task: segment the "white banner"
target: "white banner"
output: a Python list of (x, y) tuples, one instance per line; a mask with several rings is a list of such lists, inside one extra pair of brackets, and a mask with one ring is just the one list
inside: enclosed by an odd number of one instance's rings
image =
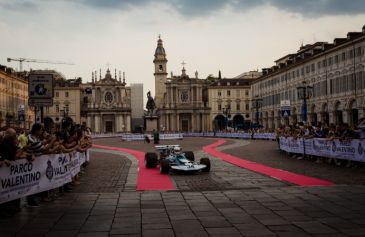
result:
[[(145, 138), (145, 136), (148, 136), (151, 141), (153, 140), (153, 136), (150, 134), (124, 134), (121, 136), (123, 141), (143, 141)], [(181, 133), (168, 133), (164, 134), (160, 134), (159, 136), (160, 140), (174, 140), (183, 139), (183, 134)]]
[[(345, 140), (341, 141), (337, 139), (333, 140), (329, 140), (321, 138), (305, 139), (301, 138), (295, 139), (291, 137), (280, 137), (280, 149), (286, 151), (286, 152), (302, 154), (313, 155), (321, 157), (335, 158), (339, 159), (350, 160), (356, 161), (365, 162), (365, 140), (359, 139)], [(305, 148), (304, 150), (303, 142), (305, 142)]]
[[(0, 203), (6, 202), (33, 194), (60, 187), (66, 183), (71, 182), (72, 177), (78, 173), (82, 164), (81, 160), (86, 160), (85, 153), (75, 153), (72, 157), (68, 154), (63, 154), (43, 155), (35, 158), (34, 162), (29, 162), (25, 159), (20, 159), (12, 162), (10, 166), (3, 165), (0, 169)], [(84, 156), (84, 158), (80, 158), (80, 156)]]
[(230, 133), (224, 132), (215, 132), (217, 133), (211, 132), (200, 132), (202, 133), (196, 132), (190, 132), (188, 133), (184, 133), (184, 136), (187, 137), (213, 137), (232, 138), (251, 139), (251, 138), (258, 139), (275, 140), (276, 138), (276, 134), (274, 133), (257, 133), (251, 134), (253, 133), (234, 132)]

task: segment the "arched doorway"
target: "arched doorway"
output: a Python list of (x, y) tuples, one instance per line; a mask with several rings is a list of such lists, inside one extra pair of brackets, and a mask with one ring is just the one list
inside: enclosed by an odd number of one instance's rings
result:
[(215, 129), (216, 130), (224, 130), (225, 128), (225, 117), (222, 115), (217, 115), (214, 120), (214, 122), (213, 126)]
[(358, 118), (359, 120), (358, 115), (359, 117), (358, 113), (357, 104), (356, 100), (352, 100), (350, 104), (349, 113), (349, 121), (351, 125), (359, 124), (358, 123)]
[(335, 124), (338, 124), (343, 123), (343, 112), (342, 105), (339, 101), (335, 104), (334, 115), (335, 121), (334, 119)]
[(234, 116), (233, 119), (233, 128), (236, 130), (240, 130), (244, 129), (244, 119), (242, 115), (238, 114)]

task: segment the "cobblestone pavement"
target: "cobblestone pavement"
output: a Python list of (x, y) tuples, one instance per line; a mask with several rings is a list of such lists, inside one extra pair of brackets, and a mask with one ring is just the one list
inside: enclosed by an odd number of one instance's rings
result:
[[(105, 153), (95, 149), (92, 153), (91, 162), (81, 180), (81, 185), (50, 203), (44, 203), (38, 208), (22, 208), (21, 212), (10, 218), (0, 220), (0, 236), (91, 236), (145, 236), (149, 237), (156, 236), (303, 236), (365, 236), (365, 185), (336, 185), (329, 187), (304, 187), (292, 186), (255, 173), (231, 165), (212, 157), (213, 168), (211, 174), (183, 175), (171, 174), (179, 190), (162, 192), (156, 191), (119, 191), (132, 182), (129, 177), (135, 178), (136, 173), (129, 171), (127, 178), (117, 172), (127, 173), (126, 168), (128, 164), (135, 169), (135, 165), (129, 158), (118, 153)], [(215, 141), (211, 139), (190, 139), (183, 144), (193, 143), (191, 150), (196, 151), (198, 157), (204, 156), (201, 150), (202, 146)], [(99, 142), (113, 146), (111, 139), (106, 139)], [(269, 155), (277, 151), (265, 148)], [(297, 166), (301, 166), (301, 161), (293, 160)], [(227, 144), (232, 147), (235, 140)], [(104, 189), (103, 184), (109, 187)], [(260, 149), (264, 149), (262, 143)], [(128, 145), (123, 143), (124, 148)], [(181, 144), (184, 142), (173, 142)], [(127, 147), (135, 149), (138, 147)]]
[(80, 185), (73, 187), (74, 191), (79, 193), (88, 192), (97, 192), (101, 193), (106, 192), (118, 192), (123, 191), (126, 181), (129, 169), (131, 165), (131, 161), (125, 158), (120, 155), (107, 153), (103, 152), (91, 151), (91, 159), (88, 165), (84, 170), (82, 177), (82, 182)]

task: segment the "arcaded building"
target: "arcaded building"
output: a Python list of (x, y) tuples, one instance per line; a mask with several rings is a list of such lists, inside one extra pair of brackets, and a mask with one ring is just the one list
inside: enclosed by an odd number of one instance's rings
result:
[[(302, 121), (302, 106), (303, 102), (298, 96), (297, 88), (304, 84), (313, 87), (313, 92), (307, 103), (308, 118), (307, 121), (313, 123), (321, 122), (326, 123), (338, 123), (345, 122), (351, 125), (357, 123), (360, 118), (364, 117), (364, 111), (365, 103), (364, 99), (365, 93), (364, 62), (365, 58), (364, 54), (365, 50), (365, 25), (361, 32), (349, 32), (345, 38), (335, 38), (332, 43), (320, 42), (303, 46), (296, 52), (282, 57), (275, 61), (275, 65), (269, 68), (263, 69), (263, 75), (253, 84), (252, 89), (253, 96), (262, 99), (262, 106), (260, 109), (260, 122), (266, 127), (271, 128), (275, 128), (281, 124), (295, 124)], [(283, 100), (289, 101), (290, 105), (290, 117), (282, 117), (280, 105)]]

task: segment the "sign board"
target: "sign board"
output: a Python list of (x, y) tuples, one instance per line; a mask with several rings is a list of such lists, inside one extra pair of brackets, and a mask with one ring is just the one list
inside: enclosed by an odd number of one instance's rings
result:
[(35, 98), (33, 99), (29, 98), (28, 101), (28, 105), (31, 106), (38, 106), (42, 107), (42, 106), (46, 107), (49, 106), (53, 106), (53, 99), (51, 98)]
[(289, 117), (290, 115), (290, 107), (289, 109), (285, 109), (283, 110), (282, 108), (281, 113), (282, 117)]
[(283, 107), (290, 107), (290, 100), (281, 100), (280, 102), (280, 106)]
[(45, 98), (49, 99), (53, 98), (53, 75), (51, 74), (30, 74), (29, 77), (29, 87), (28, 85), (29, 91), (28, 90), (29, 95), (29, 99), (41, 98), (45, 99)]

